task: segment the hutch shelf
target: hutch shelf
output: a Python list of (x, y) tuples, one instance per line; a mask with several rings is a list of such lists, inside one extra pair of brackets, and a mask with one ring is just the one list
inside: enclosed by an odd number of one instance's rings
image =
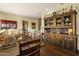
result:
[(76, 51), (77, 47), (77, 41), (76, 28), (76, 18), (77, 12), (74, 10), (71, 11), (62, 13), (63, 14), (56, 14), (47, 18), (48, 17), (44, 18), (44, 21), (45, 25), (44, 29), (47, 35), (49, 32), (48, 39), (48, 41), (47, 39), (48, 43), (49, 43), (55, 46), (56, 46), (70, 50), (75, 51)]

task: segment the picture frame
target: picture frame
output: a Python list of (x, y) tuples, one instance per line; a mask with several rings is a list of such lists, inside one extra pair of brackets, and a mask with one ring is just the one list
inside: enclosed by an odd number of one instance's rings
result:
[(37, 23), (33, 22), (31, 24), (32, 29), (36, 29), (36, 24)]

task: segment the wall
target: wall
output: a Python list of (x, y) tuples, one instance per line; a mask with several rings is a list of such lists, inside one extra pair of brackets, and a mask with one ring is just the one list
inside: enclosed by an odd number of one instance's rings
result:
[[(76, 29), (78, 37), (77, 42), (77, 48), (79, 51), (79, 4), (78, 3), (72, 4), (74, 3), (70, 4), (72, 3), (68, 4), (66, 4), (60, 5), (54, 8), (52, 9), (54, 10), (45, 11), (41, 13), (41, 16), (42, 20), (41, 18), (42, 22), (42, 26), (44, 26), (44, 21), (43, 23), (44, 17), (45, 15), (50, 14), (54, 11), (60, 10), (64, 8), (68, 8), (72, 5), (74, 6), (72, 7), (77, 7), (77, 11), (76, 9), (77, 13), (77, 17), (76, 22), (76, 26), (77, 24)], [(43, 30), (44, 31), (43, 27), (42, 29), (41, 27), (41, 32)]]
[[(28, 27), (28, 31), (34, 33), (32, 32), (36, 32), (34, 31), (38, 32), (38, 19), (32, 18), (28, 18), (28, 23), (29, 21)], [(31, 26), (31, 24), (32, 22), (36, 23), (36, 29), (32, 29)]]
[[(17, 29), (15, 30), (19, 31), (22, 30), (22, 20), (28, 21), (28, 30), (32, 32), (37, 31), (38, 31), (38, 22), (37, 24), (38, 20), (37, 18), (34, 18), (23, 16), (16, 15), (3, 12), (0, 12), (0, 20), (16, 20), (17, 22)], [(31, 29), (31, 22), (36, 22), (36, 29)]]

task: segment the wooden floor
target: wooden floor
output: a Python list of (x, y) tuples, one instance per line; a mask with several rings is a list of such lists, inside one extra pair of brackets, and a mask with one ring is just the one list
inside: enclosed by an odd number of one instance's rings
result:
[(79, 54), (68, 50), (66, 49), (64, 49), (52, 46), (47, 44), (48, 45), (46, 45), (42, 47), (41, 48), (40, 52), (40, 56), (78, 56)]

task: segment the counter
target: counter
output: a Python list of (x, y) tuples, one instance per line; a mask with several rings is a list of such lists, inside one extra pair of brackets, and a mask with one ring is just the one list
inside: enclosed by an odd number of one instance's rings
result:
[(0, 56), (15, 56), (19, 55), (19, 45), (18, 44), (14, 47), (9, 48), (1, 50), (0, 51)]

